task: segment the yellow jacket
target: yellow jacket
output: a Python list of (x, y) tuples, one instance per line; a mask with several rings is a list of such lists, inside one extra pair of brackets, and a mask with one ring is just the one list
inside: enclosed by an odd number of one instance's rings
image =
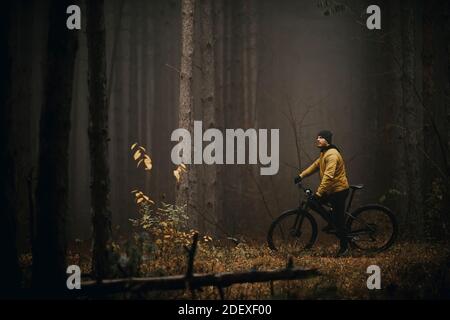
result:
[(349, 188), (344, 162), (342, 157), (338, 150), (334, 148), (329, 149), (320, 153), (320, 157), (310, 166), (299, 174), (302, 179), (314, 173), (320, 168), (320, 175), (321, 181), (316, 193), (318, 196), (322, 196), (344, 190)]

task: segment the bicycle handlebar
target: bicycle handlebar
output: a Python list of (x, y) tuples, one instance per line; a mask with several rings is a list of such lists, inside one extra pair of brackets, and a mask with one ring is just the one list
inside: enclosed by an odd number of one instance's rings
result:
[(298, 188), (304, 191), (308, 198), (312, 196), (313, 194), (312, 190), (308, 188), (303, 187), (302, 183), (300, 182), (299, 181), (296, 185), (298, 186)]

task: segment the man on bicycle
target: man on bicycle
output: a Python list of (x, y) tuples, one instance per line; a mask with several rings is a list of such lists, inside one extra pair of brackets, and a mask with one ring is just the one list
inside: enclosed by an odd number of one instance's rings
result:
[[(336, 229), (336, 233), (340, 241), (340, 248), (336, 256), (342, 256), (348, 254), (348, 240), (346, 236), (345, 223), (345, 204), (349, 191), (349, 186), (346, 174), (344, 161), (337, 147), (332, 144), (332, 133), (327, 130), (323, 130), (318, 133), (316, 146), (321, 149), (319, 158), (315, 161), (306, 169), (299, 174), (295, 179), (295, 183), (299, 183), (304, 178), (314, 173), (319, 170), (321, 179), (319, 187), (311, 200), (313, 205), (318, 203), (329, 202), (333, 209), (333, 218)], [(332, 226), (328, 225), (323, 231), (331, 231)]]

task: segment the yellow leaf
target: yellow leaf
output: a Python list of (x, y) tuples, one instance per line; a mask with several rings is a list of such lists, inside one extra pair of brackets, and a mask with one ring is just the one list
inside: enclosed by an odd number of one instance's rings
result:
[(146, 152), (146, 149), (144, 147), (140, 146), (139, 149), (140, 149), (145, 152)]
[(137, 143), (135, 143), (131, 146), (131, 150), (132, 150), (136, 147)]
[(138, 163), (137, 162), (137, 167), (139, 167), (139, 166), (143, 161), (145, 159), (140, 159)]
[[(144, 159), (143, 159), (145, 167), (146, 167), (145, 170), (151, 170), (152, 168), (152, 162), (150, 158), (146, 158)], [(141, 160), (142, 162), (142, 159)]]
[(182, 163), (181, 162), (180, 167), (186, 171), (187, 171), (187, 167)]
[(131, 193), (135, 193), (139, 191), (138, 190), (135, 190), (131, 191)]
[(178, 183), (180, 179), (180, 174), (178, 170), (179, 169), (175, 170), (174, 169), (173, 173), (177, 181)]
[(144, 199), (142, 198), (138, 198), (136, 202), (137, 204), (141, 203)]
[(141, 155), (141, 151), (139, 150), (137, 150), (134, 154), (134, 160), (137, 160)]

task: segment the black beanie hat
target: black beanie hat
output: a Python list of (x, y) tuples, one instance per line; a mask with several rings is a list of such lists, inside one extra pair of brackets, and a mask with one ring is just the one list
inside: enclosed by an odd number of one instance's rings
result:
[(323, 138), (330, 144), (332, 144), (332, 132), (328, 130), (321, 130), (317, 135), (322, 137)]

